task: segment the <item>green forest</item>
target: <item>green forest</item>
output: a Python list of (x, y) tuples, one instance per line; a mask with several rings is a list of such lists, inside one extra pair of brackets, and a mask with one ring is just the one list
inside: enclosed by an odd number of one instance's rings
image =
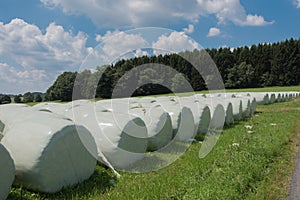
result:
[[(164, 84), (171, 87), (166, 87), (155, 83), (143, 85), (134, 91), (133, 96), (170, 93), (177, 88), (181, 88), (182, 81), (187, 80), (195, 91), (199, 91), (206, 90), (208, 77), (201, 76), (198, 71), (194, 68), (192, 63), (183, 58), (190, 58), (194, 61), (199, 61), (203, 63), (201, 56), (203, 54), (198, 50), (188, 51), (177, 54), (170, 54), (155, 56), (144, 56), (125, 60), (121, 60), (109, 66), (99, 66), (95, 71), (85, 70), (81, 72), (65, 72), (59, 76), (51, 87), (46, 91), (45, 100), (56, 100), (69, 101), (73, 99), (88, 98), (110, 98), (119, 80), (129, 71), (138, 66), (149, 63), (159, 63), (160, 65), (155, 68), (146, 69), (137, 76), (131, 79), (137, 84), (141, 84), (154, 79), (159, 75), (159, 79), (163, 80)], [(205, 49), (216, 65), (222, 77), (226, 89), (249, 88), (254, 88), (270, 86), (288, 86), (300, 84), (300, 39), (292, 39), (294, 38), (282, 42), (258, 44), (250, 47), (246, 46), (232, 49), (228, 48), (210, 49)], [(163, 65), (171, 67), (180, 73), (170, 77), (170, 69), (162, 69)], [(123, 91), (127, 86), (123, 84), (117, 87), (118, 90)], [(73, 88), (76, 88), (76, 94), (73, 94)], [(120, 96), (126, 96), (127, 94), (122, 95), (121, 91)]]

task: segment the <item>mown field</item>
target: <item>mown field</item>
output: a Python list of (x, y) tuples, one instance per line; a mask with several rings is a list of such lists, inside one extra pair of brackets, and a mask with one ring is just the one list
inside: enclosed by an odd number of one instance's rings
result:
[[(121, 172), (121, 178), (117, 179), (110, 170), (98, 165), (96, 171), (90, 179), (72, 188), (65, 189), (59, 193), (51, 195), (31, 192), (19, 187), (14, 187), (8, 199), (26, 199), (30, 200), (45, 199), (288, 199), (290, 179), (294, 166), (297, 149), (300, 142), (300, 100), (293, 101), (257, 107), (257, 112), (253, 118), (237, 123), (233, 127), (227, 128), (223, 131), (214, 149), (203, 159), (199, 159), (199, 151), (202, 144), (198, 142), (193, 143), (185, 154), (172, 164), (158, 171), (139, 174)], [(289, 88), (278, 88), (279, 91), (300, 91), (299, 87)], [(252, 126), (251, 130), (245, 127)], [(277, 91), (274, 87), (271, 91)]]

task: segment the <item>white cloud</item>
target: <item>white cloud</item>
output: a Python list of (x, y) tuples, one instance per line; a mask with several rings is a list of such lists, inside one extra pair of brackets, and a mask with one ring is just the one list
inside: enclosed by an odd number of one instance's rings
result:
[(129, 52), (132, 52), (136, 50), (136, 55), (142, 55), (146, 52), (141, 51), (140, 48), (148, 46), (147, 42), (141, 35), (137, 34), (132, 34), (120, 31), (110, 32), (109, 30), (105, 35), (101, 36), (102, 35), (96, 35), (96, 40), (101, 41), (102, 43), (100, 47), (100, 49), (97, 49), (98, 55), (103, 63), (110, 63), (121, 57), (125, 54)]
[(86, 43), (87, 37), (84, 33), (80, 32), (76, 35), (74, 35), (70, 32), (65, 31), (63, 27), (52, 23), (47, 27), (44, 35), (37, 26), (27, 23), (21, 19), (13, 19), (10, 23), (6, 24), (0, 23), (0, 37), (1, 41), (0, 46), (0, 53), (8, 55), (18, 63), (26, 69), (35, 68), (42, 68), (44, 69), (54, 65), (56, 66), (61, 65), (59, 68), (78, 67), (86, 55), (90, 52), (90, 48), (86, 48)]
[(169, 35), (164, 35), (160, 36), (156, 42), (153, 42), (152, 46), (154, 50), (154, 53), (157, 54), (166, 53), (175, 52), (175, 53), (187, 50), (192, 50), (201, 48), (197, 45), (199, 44), (189, 38), (182, 32), (173, 32)]
[[(65, 31), (63, 27), (52, 23), (47, 27), (44, 33), (36, 25), (30, 24), (21, 19), (13, 19), (10, 23), (6, 24), (0, 22), (0, 61), (2, 64), (1, 79), (7, 82), (14, 81), (21, 83), (29, 88), (23, 88), (25, 92), (37, 87), (44, 86), (43, 90), (47, 89), (51, 83), (61, 71), (77, 70), (82, 61), (91, 50), (91, 48), (86, 48), (86, 43), (87, 37), (84, 33), (80, 32), (76, 35), (69, 31)], [(41, 83), (35, 85), (31, 85), (31, 89), (25, 82), (31, 83), (35, 80), (39, 80)], [(4, 65), (3, 63), (8, 63), (13, 66)], [(43, 84), (47, 82), (49, 85)]]
[(47, 75), (45, 70), (31, 69), (33, 70), (19, 70), (15, 67), (10, 66), (6, 63), (0, 63), (0, 77), (1, 83), (0, 88), (1, 92), (8, 93), (14, 92), (17, 93), (22, 93), (25, 91), (29, 91), (26, 89), (34, 87), (35, 91), (43, 91), (45, 87), (46, 87), (50, 86), (48, 85), (50, 81)]
[(245, 8), (240, 4), (240, 0), (197, 0), (199, 5), (203, 10), (209, 14), (214, 14), (217, 18), (219, 22), (218, 23), (223, 25), (226, 21), (230, 21), (237, 25), (242, 26), (263, 26), (268, 25), (274, 23), (265, 21), (264, 17), (256, 15), (247, 14)]
[(155, 26), (164, 25), (170, 23), (177, 23), (179, 19), (184, 19), (192, 21), (197, 20), (199, 16), (197, 8), (197, 2), (194, 0), (190, 1), (174, 0), (132, 0), (128, 1), (120, 0), (109, 1), (105, 0), (84, 0), (86, 1), (78, 0), (39, 0), (48, 7), (58, 7), (62, 8), (63, 12), (69, 14), (82, 14), (88, 16), (96, 25), (116, 28), (130, 26), (138, 27), (139, 26)]
[(213, 27), (209, 29), (209, 33), (208, 31), (207, 37), (215, 37), (221, 34), (221, 33), (220, 29)]
[(299, 8), (300, 8), (300, 0), (295, 0), (296, 7)]
[(186, 34), (190, 34), (194, 32), (194, 25), (190, 24), (189, 23), (188, 27), (183, 29), (183, 30)]
[(62, 9), (65, 14), (80, 14), (88, 16), (98, 27), (110, 27), (114, 28), (127, 27), (154, 26), (162, 26), (184, 20), (190, 22), (196, 22), (199, 20), (200, 16), (215, 15), (219, 21), (219, 23), (225, 23), (226, 21), (230, 21), (239, 26), (263, 26), (273, 23), (271, 22), (267, 22), (262, 16), (247, 14), (245, 8), (240, 4), (240, 0), (191, 0), (187, 1), (179, 0), (132, 0), (128, 1), (120, 0), (109, 1), (105, 0), (88, 0), (84, 1), (80, 0), (39, 0), (48, 7), (58, 7)]
[(146, 51), (141, 50), (143, 49), (138, 49), (135, 51), (135, 55), (133, 56), (137, 57), (148, 56), (148, 52)]
[(99, 34), (97, 34), (95, 38), (96, 43), (97, 42), (101, 42), (103, 39), (101, 35)]
[(244, 26), (262, 26), (269, 25), (274, 23), (274, 21), (270, 22), (266, 22), (262, 16), (254, 15), (247, 15), (245, 21), (238, 21), (239, 25)]

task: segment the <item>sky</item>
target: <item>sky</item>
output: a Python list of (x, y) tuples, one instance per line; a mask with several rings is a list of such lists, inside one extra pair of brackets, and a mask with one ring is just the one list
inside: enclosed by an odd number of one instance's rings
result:
[(86, 66), (100, 65), (110, 63), (121, 57), (130, 57), (134, 56), (158, 54), (161, 50), (175, 52), (197, 48), (211, 48), (249, 46), (260, 43), (283, 41), (290, 38), (300, 39), (300, 0), (149, 0), (25, 0), (0, 0), (0, 93), (16, 94), (28, 92), (45, 92), (53, 83), (58, 75), (65, 71), (78, 71)]

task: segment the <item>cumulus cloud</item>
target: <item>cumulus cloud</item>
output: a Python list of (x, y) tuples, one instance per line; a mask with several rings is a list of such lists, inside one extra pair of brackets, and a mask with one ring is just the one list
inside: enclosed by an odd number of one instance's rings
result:
[(84, 1), (80, 0), (39, 0), (48, 7), (59, 7), (67, 14), (84, 15), (88, 16), (98, 27), (110, 27), (115, 28), (126, 27), (155, 26), (162, 26), (184, 20), (190, 22), (196, 22), (199, 20), (200, 16), (215, 15), (220, 23), (225, 23), (226, 21), (230, 21), (239, 26), (262, 26), (274, 23), (272, 22), (266, 22), (263, 16), (247, 14), (245, 8), (240, 4), (240, 0), (191, 0), (187, 1), (177, 0), (132, 0), (128, 1), (120, 0), (109, 1), (105, 0), (100, 0), (96, 1), (92, 0), (88, 0)]
[(36, 91), (42, 91), (47, 87), (48, 87), (49, 82), (54, 80), (49, 80), (45, 70), (31, 69), (33, 70), (20, 70), (15, 67), (11, 66), (6, 63), (0, 63), (0, 77), (1, 83), (0, 88), (1, 92), (7, 93), (11, 93), (12, 91), (16, 93), (23, 93), (25, 88), (25, 91), (29, 91), (27, 89), (33, 88), (33, 86)]
[[(63, 27), (51, 22), (43, 33), (36, 25), (30, 24), (21, 19), (14, 19), (7, 24), (0, 22), (0, 52), (1, 72), (1, 79), (8, 83), (13, 81), (25, 86), (21, 88), (25, 90), (31, 90), (30, 85), (35, 88), (37, 87), (44, 86), (43, 91), (45, 90), (61, 71), (70, 71), (78, 69), (82, 61), (92, 49), (86, 47), (87, 35), (81, 32), (75, 35), (69, 31), (65, 31)], [(3, 64), (6, 63), (3, 59), (9, 60), (9, 64)], [(34, 80), (35, 84), (31, 85)], [(27, 86), (28, 88), (23, 88)]]
[(153, 42), (152, 46), (155, 54), (160, 54), (173, 52), (177, 53), (182, 51), (189, 50), (200, 49), (199, 44), (192, 40), (188, 37), (182, 32), (172, 32), (172, 33), (168, 35), (164, 35), (160, 36), (156, 42)]
[(109, 1), (105, 0), (100, 0), (96, 1), (92, 0), (39, 0), (48, 7), (60, 7), (64, 13), (71, 14), (82, 14), (88, 16), (96, 25), (110, 27), (118, 28), (121, 26), (132, 26), (136, 27), (141, 26), (157, 26), (177, 22), (179, 18), (193, 21), (198, 19), (199, 15), (197, 11), (197, 2), (194, 0), (190, 1), (174, 0), (132, 0), (128, 1), (120, 0)]
[(81, 32), (74, 36), (71, 32), (65, 31), (63, 27), (52, 23), (47, 27), (44, 35), (42, 32), (37, 26), (27, 23), (21, 19), (13, 19), (10, 23), (6, 24), (0, 23), (0, 54), (4, 54), (9, 55), (11, 59), (13, 59), (22, 66), (27, 69), (34, 68), (47, 68), (51, 66), (56, 67), (60, 65), (60, 68), (77, 67), (84, 58), (91, 50), (90, 48), (86, 48), (86, 44), (87, 36)]
[(208, 31), (207, 37), (215, 37), (221, 34), (221, 33), (220, 29), (213, 27), (209, 29), (209, 33)]
[(274, 23), (273, 21), (269, 22), (265, 21), (264, 17), (256, 15), (247, 14), (245, 8), (240, 4), (240, 0), (197, 0), (200, 7), (205, 10), (208, 14), (214, 14), (217, 18), (219, 22), (218, 23), (223, 25), (226, 21), (230, 21), (237, 25), (242, 26), (263, 26), (268, 25)]
[(183, 29), (183, 30), (186, 34), (190, 34), (194, 32), (194, 25), (190, 24), (189, 23), (188, 27)]
[(106, 63), (110, 63), (117, 59), (121, 57), (125, 54), (130, 53), (137, 56), (145, 55), (145, 52), (140, 49), (142, 47), (146, 47), (149, 45), (148, 43), (141, 35), (128, 33), (121, 31), (117, 31), (113, 32), (109, 31), (104, 35), (102, 37), (101, 35), (97, 35), (96, 37), (96, 41), (101, 42), (102, 42), (98, 49), (97, 47), (96, 49), (97, 57), (101, 59), (101, 62)]

